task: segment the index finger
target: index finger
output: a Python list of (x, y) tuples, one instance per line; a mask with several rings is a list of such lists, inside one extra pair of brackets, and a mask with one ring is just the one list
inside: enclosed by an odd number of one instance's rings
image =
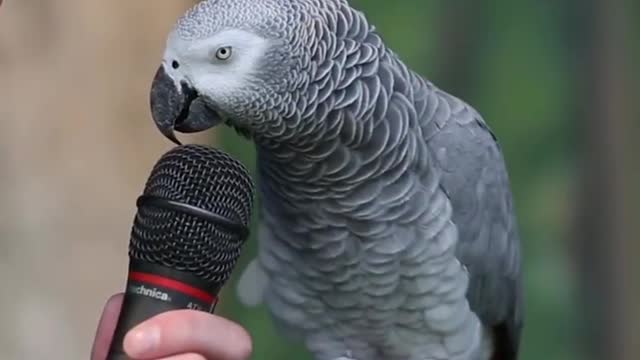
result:
[(125, 351), (131, 356), (137, 359), (156, 359), (167, 356), (190, 353), (200, 354), (210, 360), (245, 360), (250, 357), (252, 350), (252, 344), (250, 336), (241, 326), (216, 315), (200, 311), (190, 310), (175, 310), (157, 315), (136, 326), (125, 336), (124, 345)]

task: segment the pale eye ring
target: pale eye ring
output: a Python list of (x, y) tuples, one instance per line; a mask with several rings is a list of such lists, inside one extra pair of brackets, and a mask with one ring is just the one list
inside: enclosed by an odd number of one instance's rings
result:
[(226, 60), (230, 58), (232, 53), (232, 48), (229, 46), (225, 46), (217, 49), (215, 53), (215, 57), (220, 60)]

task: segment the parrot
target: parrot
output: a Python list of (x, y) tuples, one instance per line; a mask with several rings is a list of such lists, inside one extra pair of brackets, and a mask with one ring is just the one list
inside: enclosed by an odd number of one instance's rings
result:
[(196, 133), (221, 125), (232, 128), (255, 149), (261, 216), (257, 230), (257, 254), (238, 278), (237, 297), (249, 307), (264, 304), (278, 334), (303, 345), (315, 360), (517, 360), (523, 326), (522, 266), (520, 237), (506, 162), (498, 140), (481, 115), (473, 107), (409, 68), (362, 11), (355, 8), (346, 0), (202, 0), (181, 14), (167, 35), (161, 61), (152, 81), (149, 95), (152, 120), (161, 134), (180, 145), (175, 133)]

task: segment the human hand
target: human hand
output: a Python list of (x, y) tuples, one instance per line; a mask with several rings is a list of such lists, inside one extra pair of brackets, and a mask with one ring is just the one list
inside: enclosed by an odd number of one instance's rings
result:
[[(163, 313), (149, 319), (129, 331), (124, 340), (124, 348), (130, 358), (149, 360), (248, 360), (252, 351), (252, 343), (249, 334), (237, 324), (216, 315), (194, 310), (176, 310)], [(91, 360), (105, 360), (117, 323), (123, 298), (123, 294), (118, 294), (111, 297), (106, 304), (99, 322), (91, 353)]]

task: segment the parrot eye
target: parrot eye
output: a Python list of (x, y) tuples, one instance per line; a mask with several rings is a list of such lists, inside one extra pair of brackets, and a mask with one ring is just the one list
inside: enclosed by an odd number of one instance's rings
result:
[(225, 60), (229, 59), (232, 53), (232, 49), (230, 46), (226, 46), (224, 47), (218, 48), (215, 54), (215, 57), (220, 60)]

